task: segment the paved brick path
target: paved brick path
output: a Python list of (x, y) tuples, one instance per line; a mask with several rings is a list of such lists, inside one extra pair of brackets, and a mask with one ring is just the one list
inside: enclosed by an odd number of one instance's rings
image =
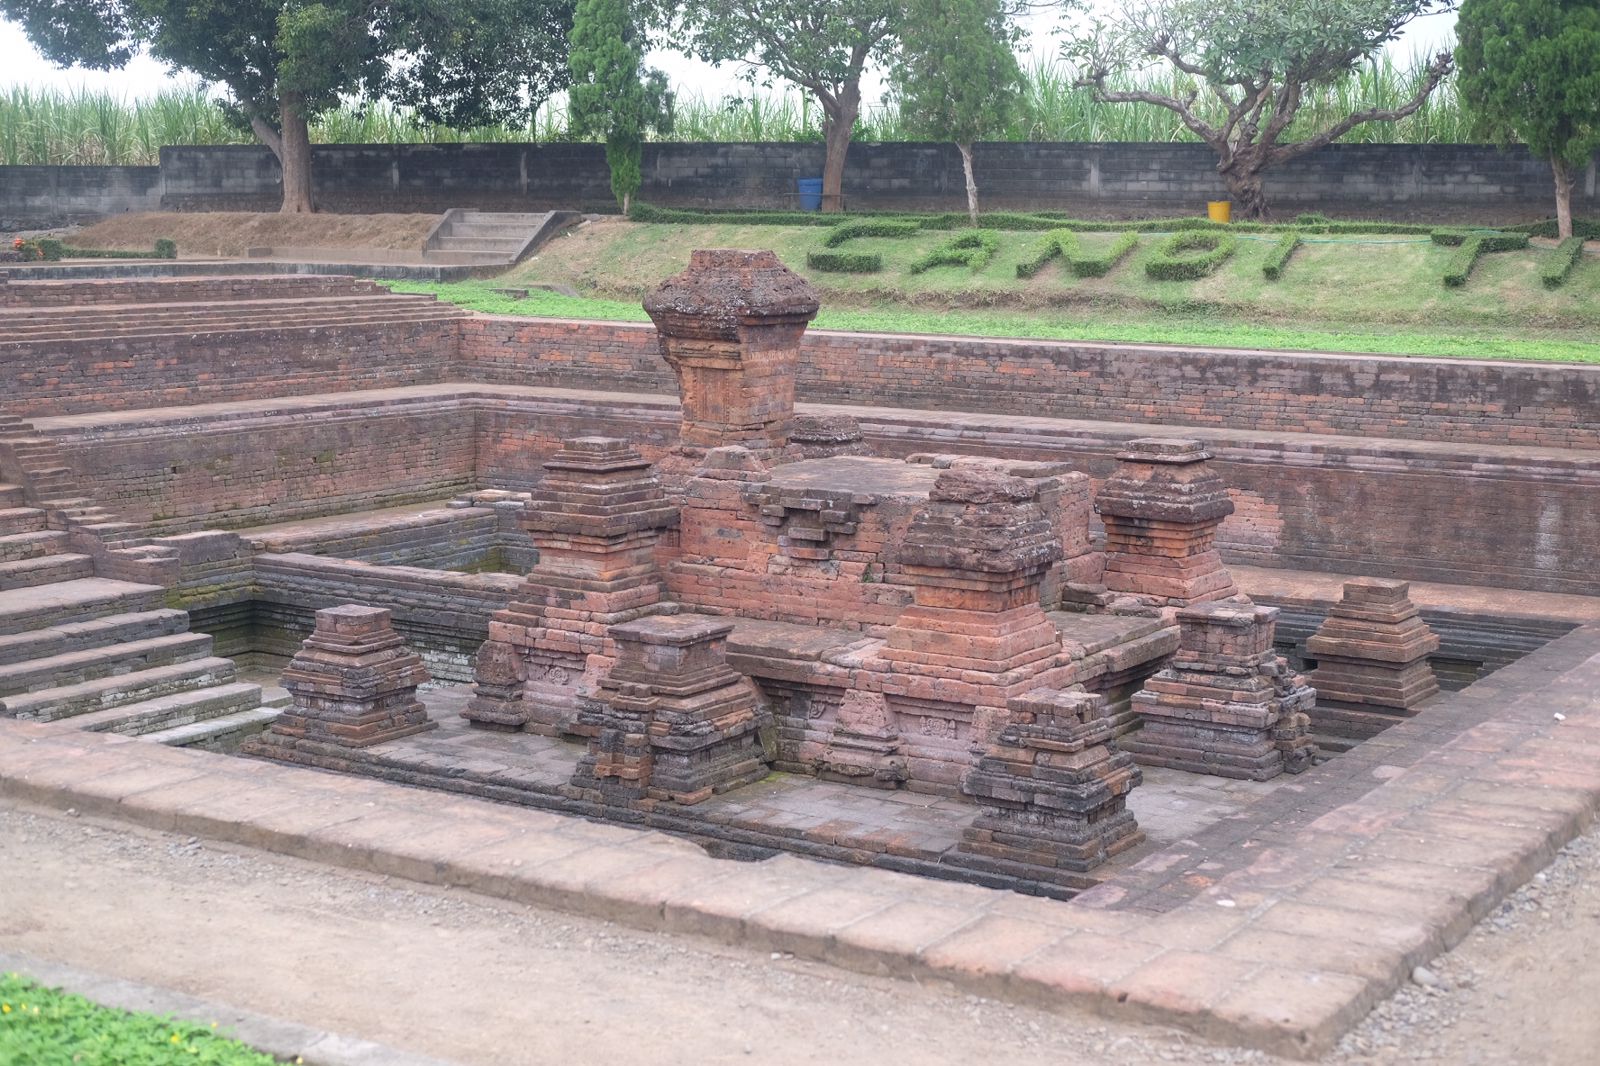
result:
[(1459, 705), (1394, 727), (1369, 751), (1366, 783), (1330, 784), (1298, 804), (1262, 806), (1146, 859), (1137, 870), (1069, 904), (784, 856), (759, 863), (722, 862), (675, 838), (371, 781), (158, 746), (47, 725), (0, 721), (0, 794), (433, 884), (455, 884), (493, 896), (810, 957), (864, 972), (944, 978), (972, 992), (1040, 1005), (1071, 1003), (1124, 1019), (1181, 1026), (1209, 1037), (1293, 1055), (1318, 1054), (1417, 965), (1448, 947), (1591, 820), (1600, 796), (1600, 627), (1586, 625), (1455, 698)]

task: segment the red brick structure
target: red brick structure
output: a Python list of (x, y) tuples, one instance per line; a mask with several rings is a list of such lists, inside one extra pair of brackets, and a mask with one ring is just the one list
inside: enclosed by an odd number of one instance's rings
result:
[(1210, 603), (1179, 610), (1180, 646), (1169, 665), (1149, 679), (1133, 701), (1144, 727), (1120, 742), (1142, 765), (1163, 766), (1226, 777), (1261, 780), (1309, 769), (1317, 750), (1310, 739), (1308, 714), (1317, 694), (1272, 648), (1277, 609), (1252, 605)]
[(349, 747), (367, 747), (437, 728), (416, 696), (418, 686), (430, 679), (420, 659), (393, 628), (390, 610), (357, 605), (345, 605), (316, 612), (316, 628), (283, 672), (282, 685), (293, 697), (293, 706), (277, 719), (262, 743), (291, 745), (298, 740)]
[(1362, 577), (1345, 583), (1342, 598), (1306, 645), (1307, 655), (1318, 664), (1307, 678), (1319, 694), (1310, 718), (1320, 746), (1341, 752), (1420, 711), (1420, 706), (1439, 692), (1439, 685), (1427, 658), (1439, 650), (1439, 641), (1409, 598), (1409, 582)]
[(1198, 441), (1161, 438), (1133, 440), (1117, 457), (1121, 463), (1096, 496), (1095, 507), (1106, 528), (1105, 586), (1118, 597), (1117, 610), (1154, 610), (1168, 615), (1183, 607), (1238, 595), (1215, 544), (1218, 527), (1235, 508), (1220, 477), (1206, 463), (1210, 457)]
[(617, 647), (617, 658), (593, 696), (584, 696), (579, 718), (593, 737), (573, 776), (573, 786), (612, 803), (662, 799), (689, 805), (764, 777), (771, 757), (759, 736), (771, 718), (761, 713), (756, 688), (726, 663), (726, 639), (734, 626), (728, 621), (696, 615), (661, 615), (613, 626), (608, 630)]
[(682, 404), (680, 450), (691, 460), (713, 447), (744, 445), (761, 459), (779, 455), (787, 445), (793, 416), (796, 371), (801, 337), (820, 305), (808, 282), (787, 269), (771, 251), (722, 250), (695, 250), (686, 271), (666, 281), (646, 298), (643, 306), (657, 327), (662, 355), (676, 375)]
[(1083, 874), (1145, 839), (1125, 801), (1128, 794), (1143, 778), (1131, 755), (1117, 750), (1105, 698), (1084, 692), (1037, 689), (1009, 701), (1008, 722), (962, 783), (962, 791), (979, 805), (981, 813), (963, 833), (959, 862), (995, 872), (1016, 874), (1024, 870), (1036, 878), (1040, 868)]
[(472, 723), (486, 727), (529, 730), (554, 735), (572, 728), (578, 693), (593, 688), (610, 663), (606, 632), (616, 624), (666, 609), (655, 552), (659, 537), (678, 522), (678, 510), (668, 503), (649, 464), (625, 441), (587, 436), (566, 441), (561, 452), (545, 464), (546, 477), (524, 513), (523, 524), (540, 555), (510, 607), (493, 615), (487, 640), (478, 652), (475, 697), (463, 713)]

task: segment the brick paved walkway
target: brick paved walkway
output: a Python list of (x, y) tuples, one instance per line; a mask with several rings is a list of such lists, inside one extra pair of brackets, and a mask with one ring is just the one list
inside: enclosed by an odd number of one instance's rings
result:
[(1600, 794), (1600, 626), (1584, 626), (1385, 735), (1334, 783), (1308, 775), (1271, 799), (1167, 849), (1071, 903), (783, 856), (758, 863), (722, 862), (673, 837), (372, 781), (158, 746), (48, 725), (0, 721), (0, 794), (429, 883), (459, 885), (488, 895), (794, 953), (862, 971), (944, 979), (972, 992), (1043, 1005), (1071, 1003), (1125, 1019), (1181, 1026), (1206, 1036), (1293, 1055), (1316, 1055), (1420, 963), (1448, 947), (1592, 819)]

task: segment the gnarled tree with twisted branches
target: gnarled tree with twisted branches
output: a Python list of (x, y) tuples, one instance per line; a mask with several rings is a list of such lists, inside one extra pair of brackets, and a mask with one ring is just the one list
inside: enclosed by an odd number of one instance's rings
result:
[[(1286, 139), (1307, 95), (1342, 81), (1419, 16), (1451, 8), (1454, 0), (1150, 0), (1133, 4), (1111, 22), (1096, 22), (1070, 39), (1065, 52), (1079, 66), (1078, 84), (1090, 88), (1099, 102), (1151, 104), (1171, 111), (1219, 156), (1217, 170), (1241, 215), (1255, 219), (1267, 215), (1262, 173), (1276, 166), (1335, 141), (1366, 122), (1397, 122), (1418, 110), (1453, 67), (1451, 52), (1438, 52), (1411, 97), (1394, 107), (1366, 107), (1294, 140)], [(1170, 92), (1130, 82), (1127, 76), (1161, 63), (1182, 76), (1174, 84), (1188, 83), (1188, 91)]]

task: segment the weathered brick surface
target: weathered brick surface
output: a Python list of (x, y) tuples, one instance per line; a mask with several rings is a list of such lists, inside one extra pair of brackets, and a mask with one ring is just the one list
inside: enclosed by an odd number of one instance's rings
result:
[[(798, 401), (1034, 416), (1045, 410), (1057, 418), (1475, 443), (1600, 448), (1600, 367), (1490, 363), (1462, 360), (1232, 351), (1152, 346), (863, 334), (810, 330), (803, 341), (796, 388)], [(495, 383), (667, 393), (674, 391), (671, 373), (655, 353), (655, 333), (647, 326), (479, 317), (464, 322), (460, 374), (467, 380)]]
[(0, 287), (0, 306), (27, 307), (76, 307), (86, 305), (184, 303), (244, 300), (317, 298), (382, 295), (385, 291), (373, 281), (341, 275), (267, 275), (201, 276), (177, 278), (115, 278), (34, 281), (14, 279)]

